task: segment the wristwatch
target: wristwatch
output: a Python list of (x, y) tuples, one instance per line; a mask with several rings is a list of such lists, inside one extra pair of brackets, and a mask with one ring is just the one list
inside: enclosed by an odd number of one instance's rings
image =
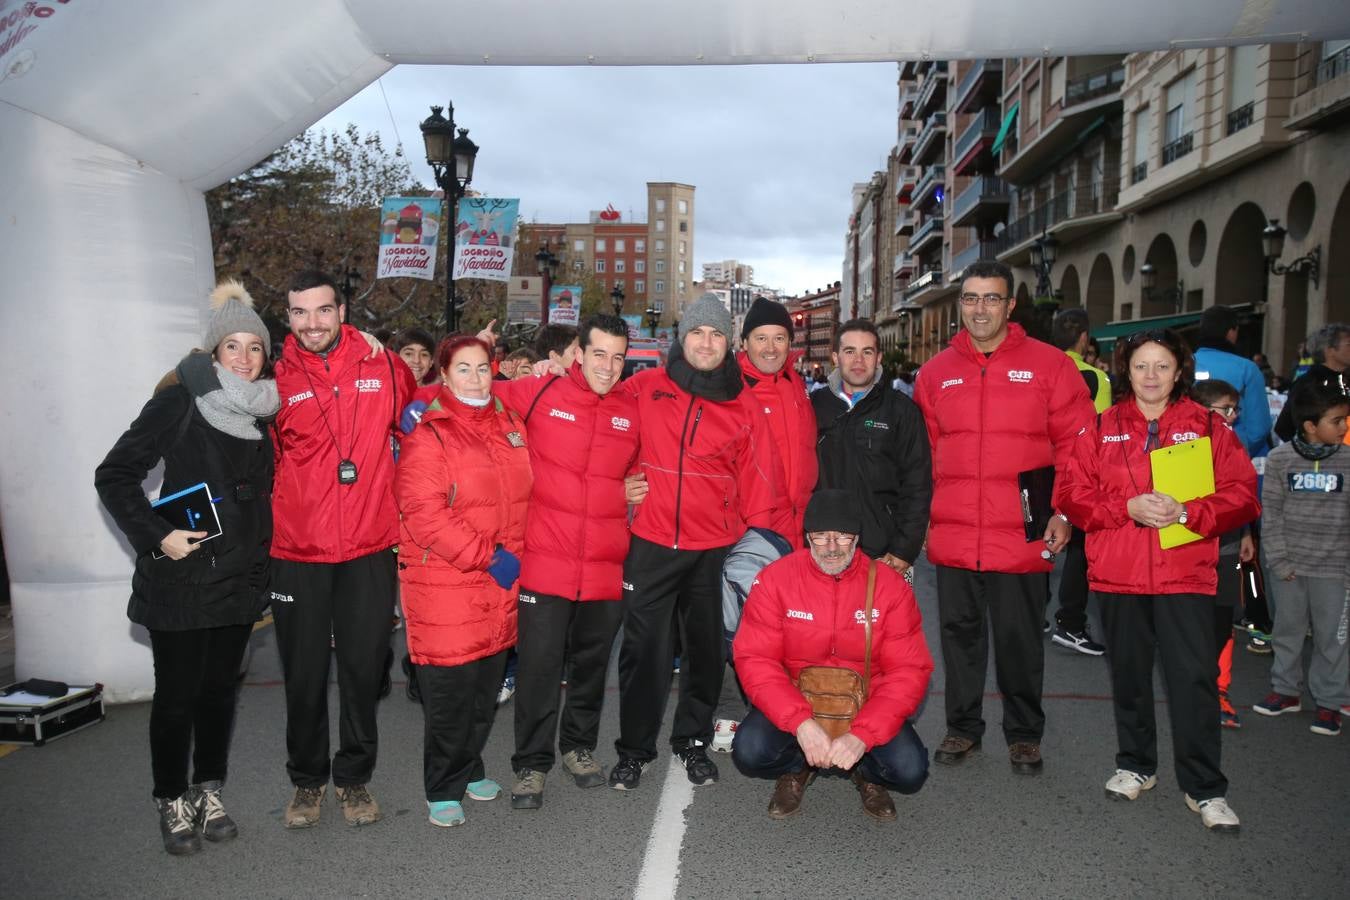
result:
[(1178, 518), (1178, 524), (1185, 526), (1188, 521), (1188, 514), (1184, 504), (1181, 507), (1181, 511)]

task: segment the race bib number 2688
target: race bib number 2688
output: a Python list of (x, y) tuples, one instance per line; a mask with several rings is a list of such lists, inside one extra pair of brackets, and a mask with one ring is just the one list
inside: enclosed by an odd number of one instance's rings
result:
[(1344, 476), (1340, 473), (1316, 472), (1288, 472), (1289, 490), (1293, 492), (1310, 492), (1325, 493), (1342, 492), (1344, 488)]

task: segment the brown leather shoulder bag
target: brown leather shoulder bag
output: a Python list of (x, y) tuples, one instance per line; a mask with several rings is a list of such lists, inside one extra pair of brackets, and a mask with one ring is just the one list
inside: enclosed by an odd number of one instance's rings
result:
[(864, 613), (865, 645), (864, 669), (862, 675), (849, 667), (811, 666), (803, 668), (794, 682), (811, 706), (814, 718), (832, 739), (847, 733), (868, 695), (870, 676), (870, 661), (872, 645), (872, 616), (877, 562), (871, 561), (869, 565)]

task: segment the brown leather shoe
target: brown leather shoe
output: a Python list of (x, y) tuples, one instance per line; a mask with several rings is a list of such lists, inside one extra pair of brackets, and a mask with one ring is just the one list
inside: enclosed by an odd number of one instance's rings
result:
[(1043, 765), (1039, 742), (1015, 742), (1009, 746), (1009, 758), (1014, 771), (1020, 774), (1031, 775), (1039, 774)]
[(861, 796), (864, 813), (873, 819), (884, 822), (890, 822), (895, 821), (897, 814), (893, 801), (888, 791), (882, 786), (865, 780), (860, 773), (855, 770), (852, 779)]
[(799, 813), (805, 788), (814, 780), (815, 770), (808, 766), (798, 772), (782, 775), (777, 779), (774, 791), (768, 806), (768, 817), (775, 819), (784, 819)]
[(980, 749), (980, 741), (952, 734), (947, 734), (933, 755), (934, 762), (946, 765), (955, 765), (964, 761), (966, 757)]

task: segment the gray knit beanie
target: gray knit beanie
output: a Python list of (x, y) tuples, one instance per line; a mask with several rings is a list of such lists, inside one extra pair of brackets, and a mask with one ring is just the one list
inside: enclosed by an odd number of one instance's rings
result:
[(245, 333), (255, 335), (260, 338), (265, 356), (270, 354), (271, 339), (268, 329), (253, 308), (253, 300), (241, 283), (231, 278), (219, 284), (210, 295), (210, 310), (202, 346), (208, 353), (214, 353), (220, 342), (229, 335), (236, 333)]
[(732, 316), (723, 301), (715, 293), (705, 293), (685, 310), (678, 327), (678, 336), (681, 343), (690, 331), (703, 326), (711, 326), (730, 339), (732, 335)]

